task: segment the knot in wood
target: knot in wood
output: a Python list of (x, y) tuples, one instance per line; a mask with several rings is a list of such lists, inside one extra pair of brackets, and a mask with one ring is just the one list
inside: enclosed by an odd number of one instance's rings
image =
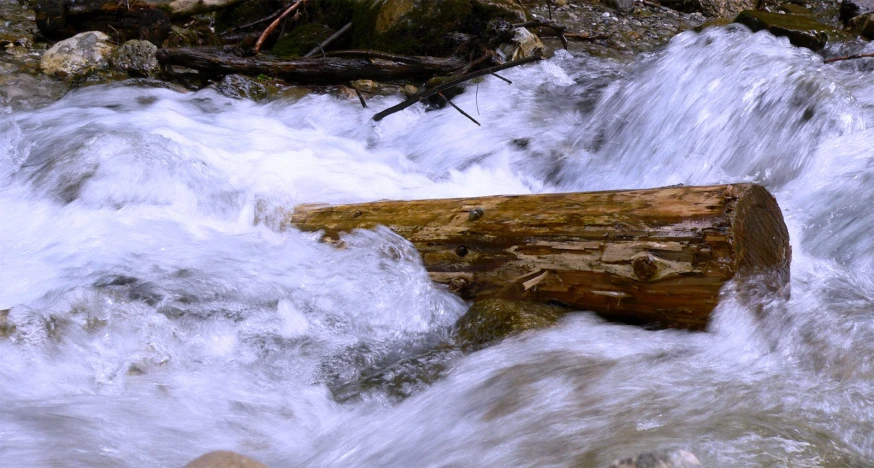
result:
[(466, 246), (462, 245), (461, 245), (456, 248), (455, 252), (459, 257), (463, 257), (467, 255), (468, 254), (468, 250)]
[(448, 284), (448, 289), (452, 292), (456, 294), (463, 294), (469, 285), (469, 281), (464, 278), (457, 277), (450, 280)]
[(484, 214), (483, 208), (477, 207), (469, 210), (469, 221), (475, 221), (481, 218)]
[(658, 266), (654, 259), (647, 253), (636, 255), (632, 260), (632, 265), (634, 273), (640, 280), (649, 280), (658, 272)]

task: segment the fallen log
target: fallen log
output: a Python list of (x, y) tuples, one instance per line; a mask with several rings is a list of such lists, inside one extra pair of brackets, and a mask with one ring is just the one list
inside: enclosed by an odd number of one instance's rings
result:
[(705, 329), (722, 287), (730, 279), (766, 276), (775, 288), (785, 288), (789, 280), (790, 249), (788, 232), (776, 201), (763, 187), (752, 183), (703, 187), (679, 186), (657, 189), (411, 201), (388, 201), (338, 206), (300, 205), (287, 217), (289, 224), (303, 231), (323, 231), (325, 241), (338, 242), (341, 233), (384, 225), (411, 242), (418, 249), (431, 278), (469, 301), (495, 297), (559, 303), (623, 321), (689, 329)]
[(327, 57), (286, 60), (268, 57), (241, 57), (220, 49), (203, 47), (193, 48), (162, 49), (157, 52), (157, 59), (163, 65), (177, 65), (196, 70), (210, 76), (222, 76), (230, 74), (243, 74), (253, 76), (263, 74), (283, 79), (289, 82), (323, 84), (343, 84), (353, 80), (366, 79), (381, 81), (422, 78), (429, 78), (435, 75), (448, 74), (454, 71), (465, 68), (468, 64), (465, 60), (453, 57), (444, 58), (436, 57), (406, 57), (404, 61), (375, 58), (353, 58)]

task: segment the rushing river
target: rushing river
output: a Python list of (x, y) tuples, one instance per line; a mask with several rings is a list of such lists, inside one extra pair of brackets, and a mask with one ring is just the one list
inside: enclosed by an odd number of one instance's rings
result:
[[(484, 124), (479, 128), (450, 108), (426, 112), (420, 105), (374, 124), (371, 115), (399, 99), (371, 98), (369, 108), (325, 94), (263, 104), (229, 99), (210, 89), (191, 94), (133, 84), (77, 89), (49, 107), (0, 112), (0, 309), (9, 309), (6, 337), (0, 339), (0, 465), (12, 467), (178, 466), (211, 449), (239, 450), (275, 467), (306, 466), (557, 466), (600, 467), (619, 457), (659, 448), (687, 447), (708, 467), (874, 467), (874, 202), (874, 81), (864, 63), (823, 64), (822, 57), (771, 36), (734, 28), (679, 35), (662, 51), (627, 65), (561, 53), (546, 62), (506, 72), (513, 86), (490, 77), (453, 100)], [(278, 231), (275, 210), (309, 202), (344, 202), (712, 184), (756, 180), (775, 194), (789, 227), (793, 250), (791, 300), (771, 300), (759, 314), (741, 305), (734, 285), (727, 286), (708, 333), (653, 331), (605, 322), (589, 312), (572, 313), (553, 328), (527, 333), (467, 356), (440, 345), (468, 305), (430, 282), (413, 247), (386, 231), (357, 233), (341, 251), (294, 230)]]

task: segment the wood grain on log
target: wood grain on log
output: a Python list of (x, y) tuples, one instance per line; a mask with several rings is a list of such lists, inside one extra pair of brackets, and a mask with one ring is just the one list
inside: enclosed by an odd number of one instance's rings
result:
[(287, 220), (302, 231), (323, 231), (326, 241), (337, 241), (341, 233), (383, 225), (415, 244), (432, 279), (467, 299), (501, 298), (555, 301), (624, 321), (691, 329), (704, 329), (718, 300), (721, 287), (730, 279), (766, 275), (778, 289), (788, 285), (791, 253), (788, 233), (776, 200), (762, 187), (753, 183), (702, 187), (680, 186), (657, 189), (411, 201), (387, 201), (341, 206), (300, 205)]
[(244, 74), (254, 76), (261, 74), (277, 77), (291, 82), (325, 84), (337, 84), (359, 79), (384, 80), (426, 78), (439, 74), (446, 74), (466, 66), (467, 62), (460, 58), (418, 57), (409, 57), (403, 61), (374, 58), (349, 58), (331, 57), (285, 60), (266, 57), (241, 57), (213, 48), (179, 48), (158, 50), (157, 57), (161, 65), (177, 65), (197, 70), (209, 76), (222, 76), (230, 74)]

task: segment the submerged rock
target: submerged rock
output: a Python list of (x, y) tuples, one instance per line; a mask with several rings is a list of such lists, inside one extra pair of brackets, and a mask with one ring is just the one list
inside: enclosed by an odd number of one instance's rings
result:
[(649, 452), (633, 457), (613, 461), (608, 468), (701, 468), (700, 462), (695, 455), (688, 451), (679, 449), (672, 450), (664, 450)]
[(842, 35), (839, 30), (818, 22), (807, 16), (788, 14), (783, 14), (752, 10), (747, 10), (740, 13), (734, 21), (743, 24), (754, 31), (766, 30), (776, 36), (787, 37), (792, 44), (800, 47), (804, 47), (814, 50), (822, 49), (830, 38), (837, 38)]
[(237, 99), (250, 99), (256, 101), (264, 99), (269, 96), (268, 90), (266, 86), (255, 79), (246, 76), (234, 74), (226, 76), (219, 82), (214, 87), (225, 96)]
[(43, 55), (40, 66), (44, 73), (64, 78), (71, 78), (84, 76), (94, 71), (108, 68), (110, 58), (115, 49), (114, 45), (110, 43), (110, 37), (100, 31), (91, 31), (78, 34), (68, 39), (59, 42), (52, 47)]
[(842, 0), (840, 4), (839, 14), (839, 18), (842, 23), (846, 25), (853, 18), (857, 16), (869, 13), (874, 12), (874, 0)]
[(156, 57), (157, 47), (149, 41), (141, 40), (131, 40), (122, 44), (111, 57), (111, 63), (118, 70), (126, 72), (131, 76), (144, 77), (151, 77), (156, 75), (161, 69)]
[(529, 302), (500, 299), (487, 299), (475, 303), (455, 324), (455, 336), (460, 345), (465, 348), (480, 348), (489, 344), (520, 333), (527, 330), (548, 327), (556, 324), (558, 320), (567, 310), (561, 307)]
[(185, 468), (267, 468), (267, 466), (255, 460), (237, 453), (229, 451), (213, 451), (199, 457), (186, 465)]
[(15, 330), (15, 326), (8, 321), (8, 315), (11, 309), (2, 309), (0, 312), (0, 338), (7, 338), (13, 334)]

